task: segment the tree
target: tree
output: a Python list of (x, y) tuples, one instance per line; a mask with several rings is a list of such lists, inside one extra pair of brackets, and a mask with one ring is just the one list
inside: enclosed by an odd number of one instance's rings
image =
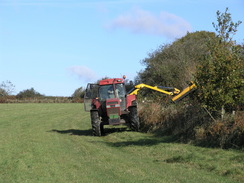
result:
[(73, 98), (84, 98), (85, 90), (84, 91), (83, 87), (78, 87), (80, 88), (76, 89), (72, 95)]
[(213, 24), (218, 34), (217, 37), (208, 42), (208, 47), (209, 51), (205, 59), (198, 67), (196, 74), (196, 81), (199, 89), (198, 92), (198, 97), (199, 101), (209, 109), (213, 111), (218, 111), (222, 108), (222, 117), (225, 110), (234, 110), (241, 102), (241, 98), (243, 98), (243, 86), (242, 82), (243, 70), (243, 57), (241, 57), (241, 53), (240, 46), (234, 45), (236, 44), (232, 40), (231, 34), (233, 35), (237, 31), (237, 27), (241, 22), (233, 23), (227, 7), (226, 12), (221, 14), (218, 10), (217, 13), (217, 18), (218, 24)]
[(8, 80), (6, 81), (1, 83), (0, 86), (0, 96), (4, 96), (11, 95), (14, 91), (15, 86), (9, 81)]
[(1, 88), (0, 89), (0, 97), (5, 96), (9, 95), (8, 94), (5, 89)]
[(239, 21), (236, 23), (233, 22), (230, 13), (228, 13), (228, 9), (227, 7), (224, 13), (222, 13), (219, 11), (217, 11), (217, 22), (219, 23), (215, 24), (214, 22), (212, 23), (215, 29), (218, 34), (218, 36), (222, 39), (224, 43), (227, 43), (231, 41), (233, 36), (234, 36), (237, 31), (237, 27), (243, 22)]
[(38, 92), (33, 89), (35, 88), (30, 88), (32, 89), (27, 89), (20, 92), (15, 96), (19, 99), (28, 98), (34, 98), (44, 96), (42, 95)]

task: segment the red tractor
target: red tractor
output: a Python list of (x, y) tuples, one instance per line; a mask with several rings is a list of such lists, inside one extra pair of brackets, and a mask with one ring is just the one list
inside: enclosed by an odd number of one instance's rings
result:
[(131, 129), (134, 131), (138, 131), (140, 126), (139, 118), (138, 117), (137, 108), (136, 95), (132, 94), (133, 95), (127, 95), (125, 88), (124, 79), (120, 78), (115, 78), (111, 79), (106, 79), (102, 80), (97, 84), (88, 84), (85, 94), (84, 101), (85, 111), (90, 112), (93, 134), (95, 136), (101, 136), (103, 132), (103, 125), (117, 125), (125, 123), (129, 124)]
[(85, 94), (84, 100), (85, 110), (90, 112), (93, 134), (93, 135), (97, 136), (101, 136), (103, 132), (103, 125), (117, 125), (125, 123), (129, 124), (133, 131), (138, 131), (140, 126), (137, 110), (136, 96), (141, 89), (146, 88), (172, 96), (172, 102), (176, 102), (180, 100), (196, 89), (196, 86), (194, 82), (190, 82), (188, 87), (185, 88), (182, 92), (178, 89), (173, 87), (153, 86), (147, 85), (142, 83), (137, 85), (127, 94), (125, 88), (124, 79), (120, 78), (116, 78), (112, 79), (106, 79), (102, 80), (97, 84), (88, 84)]

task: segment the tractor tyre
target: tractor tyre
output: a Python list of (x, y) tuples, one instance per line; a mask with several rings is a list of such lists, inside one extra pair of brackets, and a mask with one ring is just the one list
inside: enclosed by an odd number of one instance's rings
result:
[(102, 131), (103, 127), (101, 124), (101, 121), (99, 116), (98, 111), (92, 111), (90, 112), (91, 116), (91, 120), (92, 126), (93, 135), (96, 136), (100, 136), (102, 135)]
[(129, 115), (130, 127), (132, 131), (139, 131), (140, 125), (138, 114), (137, 110), (137, 106), (131, 106), (130, 108), (129, 106), (129, 111), (130, 111)]

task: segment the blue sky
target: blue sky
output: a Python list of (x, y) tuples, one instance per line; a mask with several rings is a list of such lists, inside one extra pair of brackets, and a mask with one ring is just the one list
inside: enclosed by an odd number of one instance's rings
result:
[(216, 21), (216, 10), (224, 11), (227, 6), (234, 22), (241, 20), (243, 23), (239, 26), (238, 31), (234, 38), (238, 43), (244, 43), (244, 0), (0, 0), (0, 83), (7, 80), (11, 81), (15, 86), (15, 94), (23, 90), (33, 88), (37, 91), (45, 95), (52, 96), (71, 96), (75, 90), (81, 86), (85, 87), (88, 82), (93, 82), (103, 77), (120, 77), (126, 74), (128, 79), (134, 79), (138, 72), (144, 68), (140, 61), (147, 57), (148, 53), (151, 53), (161, 45), (172, 42), (190, 32), (205, 30), (206, 31), (215, 31), (211, 23)]

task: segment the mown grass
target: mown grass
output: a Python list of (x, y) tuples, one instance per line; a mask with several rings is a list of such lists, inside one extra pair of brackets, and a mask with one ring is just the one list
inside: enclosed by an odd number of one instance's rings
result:
[(102, 137), (93, 137), (90, 125), (89, 113), (84, 113), (82, 104), (0, 104), (0, 182), (21, 182), (31, 183), (36, 182), (92, 182), (96, 183), (105, 182), (201, 182), (242, 182), (244, 179), (244, 156), (242, 151), (214, 149), (197, 147), (186, 144), (182, 144), (174, 143), (170, 137), (157, 137), (150, 134), (132, 132), (125, 127), (115, 127), (105, 128), (106, 135)]

